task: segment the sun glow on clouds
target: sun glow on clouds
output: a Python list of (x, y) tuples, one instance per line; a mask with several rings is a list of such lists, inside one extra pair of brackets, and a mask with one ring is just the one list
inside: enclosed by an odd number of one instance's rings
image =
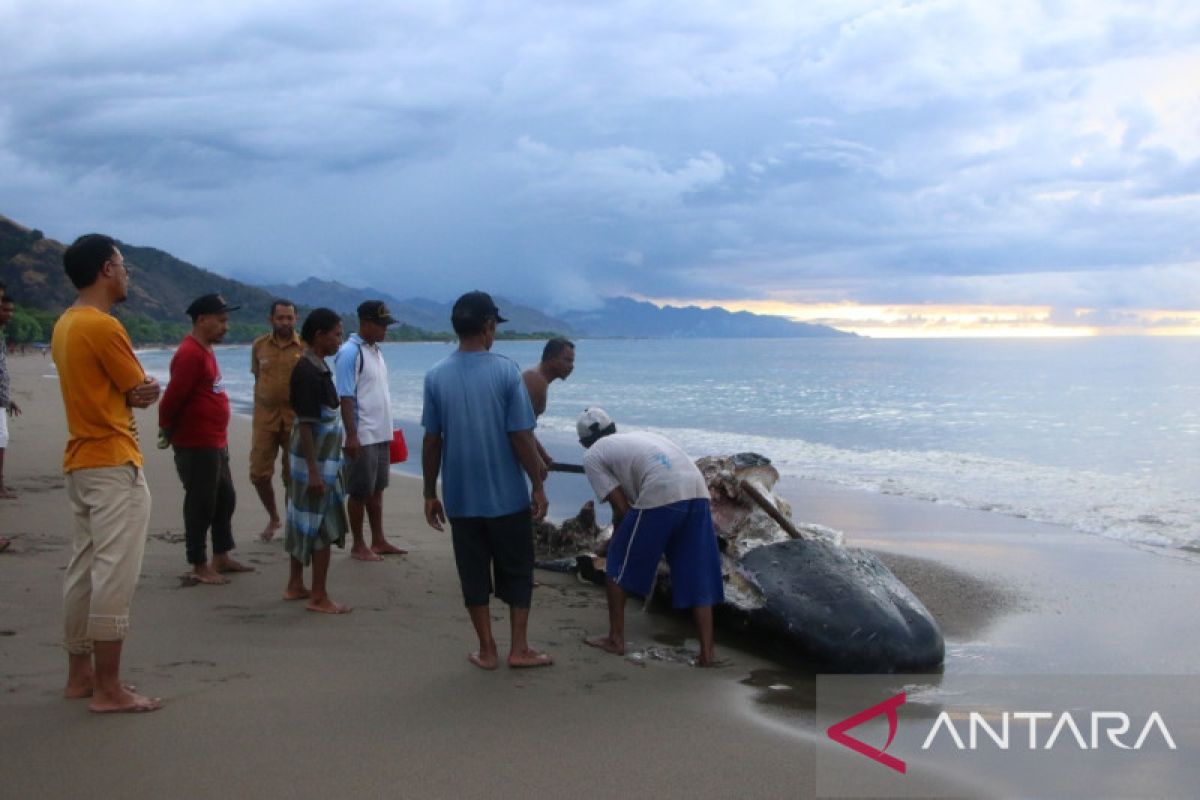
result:
[(882, 305), (847, 303), (794, 303), (766, 300), (715, 301), (645, 298), (661, 304), (721, 307), (727, 310), (786, 317), (795, 321), (819, 324), (873, 338), (1061, 338), (1112, 335), (1200, 336), (1200, 311), (1144, 310), (1127, 310), (1108, 312), (1088, 308), (1056, 309), (1050, 306), (902, 304)]

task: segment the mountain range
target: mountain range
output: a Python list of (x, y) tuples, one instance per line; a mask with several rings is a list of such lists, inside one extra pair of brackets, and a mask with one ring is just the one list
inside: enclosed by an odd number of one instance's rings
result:
[[(230, 304), (242, 306), (230, 316), (235, 322), (262, 323), (273, 298), (286, 297), (302, 307), (326, 306), (350, 315), (364, 299), (383, 299), (394, 315), (409, 326), (433, 333), (450, 333), (450, 303), (420, 298), (400, 298), (376, 290), (346, 286), (338, 282), (311, 277), (294, 285), (281, 284), (258, 286), (231, 279), (179, 259), (162, 250), (120, 242), (120, 248), (133, 274), (128, 301), (121, 307), (121, 316), (133, 314), (164, 322), (185, 322), (184, 310), (195, 296), (219, 291)], [(661, 306), (625, 297), (598, 298), (595, 309), (573, 310), (552, 315), (496, 293), (494, 299), (508, 321), (501, 329), (517, 333), (550, 333), (579, 337), (678, 338), (833, 337), (850, 335), (826, 326), (794, 322), (785, 318), (711, 308)], [(0, 278), (21, 304), (56, 313), (74, 301), (74, 292), (62, 269), (63, 244), (0, 215)]]

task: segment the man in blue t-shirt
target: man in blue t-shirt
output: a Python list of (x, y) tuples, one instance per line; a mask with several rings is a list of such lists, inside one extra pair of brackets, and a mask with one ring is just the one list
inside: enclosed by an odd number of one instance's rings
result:
[[(426, 375), (424, 385), (422, 463), (426, 519), (430, 526), (440, 531), (448, 517), (464, 601), (479, 641), (479, 650), (469, 655), (470, 662), (487, 671), (498, 667), (498, 652), (491, 628), (489, 601), (492, 592), (510, 606), (512, 640), (507, 662), (510, 667), (536, 667), (554, 663), (550, 656), (528, 647), (527, 626), (532, 594), (534, 555), (531, 521), (543, 519), (549, 506), (542, 486), (546, 471), (533, 434), (536, 421), (518, 366), (510, 359), (490, 352), (499, 323), (505, 322), (489, 294), (479, 291), (466, 293), (454, 303), (451, 322), (460, 342), (457, 351), (433, 366)], [(444, 507), (436, 492), (439, 472), (442, 476)]]

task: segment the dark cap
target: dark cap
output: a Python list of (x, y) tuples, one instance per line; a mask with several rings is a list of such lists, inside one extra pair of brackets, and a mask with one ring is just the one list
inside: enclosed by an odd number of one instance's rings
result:
[(230, 306), (220, 294), (213, 293), (200, 296), (189, 305), (185, 313), (194, 320), (203, 314), (216, 314), (238, 310), (241, 306)]
[(390, 313), (386, 305), (383, 301), (369, 300), (360, 304), (357, 309), (358, 317), (360, 321), (364, 321), (378, 323), (386, 326), (394, 324), (398, 322)]
[(498, 324), (509, 321), (502, 317), (490, 295), (481, 291), (472, 291), (461, 296), (454, 305), (452, 312), (452, 320), (457, 320), (475, 322), (481, 322), (490, 317), (495, 317)]

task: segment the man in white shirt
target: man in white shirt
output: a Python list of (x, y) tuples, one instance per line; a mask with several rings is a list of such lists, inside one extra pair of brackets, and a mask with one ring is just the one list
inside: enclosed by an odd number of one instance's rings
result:
[[(347, 508), (353, 539), (351, 557), (365, 561), (379, 561), (387, 554), (405, 555), (407, 551), (392, 545), (385, 538), (382, 519), (383, 491), (387, 488), (390, 469), (389, 452), (393, 434), (387, 366), (379, 344), (386, 336), (388, 326), (397, 322), (382, 301), (365, 301), (358, 306), (359, 328), (341, 347), (335, 357), (335, 380), (345, 432), (344, 453), (345, 457), (344, 476), (348, 498)], [(368, 548), (364, 538), (364, 513), (370, 526), (372, 542)]]
[(625, 652), (624, 608), (628, 592), (645, 597), (652, 591), (660, 559), (665, 553), (670, 569), (673, 607), (691, 608), (699, 631), (700, 653), (695, 663), (700, 667), (714, 664), (713, 606), (724, 601), (719, 552), (705, 479), (685, 452), (664, 436), (646, 432), (617, 434), (615, 424), (602, 408), (587, 408), (576, 422), (580, 443), (588, 450), (583, 460), (583, 467), (596, 496), (612, 506), (614, 533), (607, 552), (606, 587), (610, 625), (608, 635), (585, 639), (587, 644), (620, 656)]

